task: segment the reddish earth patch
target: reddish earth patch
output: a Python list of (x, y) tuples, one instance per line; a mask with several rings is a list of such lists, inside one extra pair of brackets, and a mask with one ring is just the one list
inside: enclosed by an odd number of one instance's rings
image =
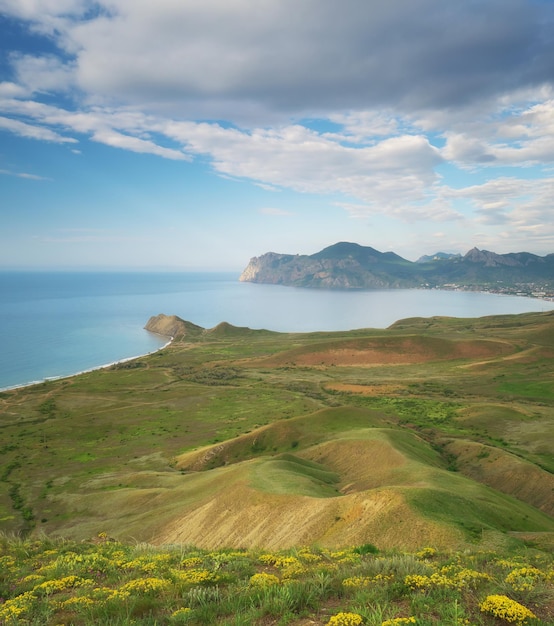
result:
[(451, 341), (434, 338), (403, 337), (384, 340), (373, 339), (343, 342), (324, 349), (316, 348), (312, 351), (304, 350), (291, 351), (264, 361), (264, 365), (324, 366), (343, 366), (372, 367), (380, 365), (413, 364), (435, 361), (458, 359), (483, 359), (497, 357), (513, 352), (513, 347), (508, 343), (486, 340), (462, 341)]

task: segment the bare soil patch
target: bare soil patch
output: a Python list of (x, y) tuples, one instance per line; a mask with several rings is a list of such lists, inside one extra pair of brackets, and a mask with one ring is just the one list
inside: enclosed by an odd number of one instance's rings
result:
[(284, 366), (289, 365), (314, 367), (323, 366), (338, 366), (373, 367), (381, 365), (405, 365), (456, 359), (484, 359), (503, 356), (515, 350), (509, 343), (490, 340), (455, 341), (417, 337), (400, 337), (386, 340), (374, 339), (359, 341), (347, 341), (324, 348), (319, 346), (310, 351), (305, 349), (289, 351), (263, 361), (264, 365)]
[(153, 544), (180, 543), (213, 549), (230, 545), (247, 548), (284, 549), (300, 545), (319, 545), (331, 548), (368, 543), (374, 543), (382, 548), (397, 547), (412, 549), (421, 545), (458, 546), (462, 536), (453, 529), (421, 517), (406, 503), (402, 492), (395, 489), (378, 489), (332, 498), (323, 499), (300, 496), (283, 496), (258, 492), (245, 485), (236, 485), (202, 504), (198, 503), (164, 526), (152, 540)]

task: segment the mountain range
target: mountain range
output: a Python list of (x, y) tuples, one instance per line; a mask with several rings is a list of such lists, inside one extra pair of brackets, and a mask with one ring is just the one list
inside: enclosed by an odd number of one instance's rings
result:
[(393, 252), (381, 252), (371, 247), (348, 242), (339, 242), (311, 255), (296, 255), (271, 252), (252, 258), (240, 277), (241, 281), (305, 287), (358, 289), (379, 288), (438, 288), (446, 286), (458, 286), (468, 288), (487, 288), (503, 286), (530, 286), (534, 289), (552, 289), (554, 285), (554, 253), (542, 257), (526, 252), (500, 254), (476, 248), (471, 249), (464, 256), (441, 253), (422, 257), (415, 262), (405, 259)]

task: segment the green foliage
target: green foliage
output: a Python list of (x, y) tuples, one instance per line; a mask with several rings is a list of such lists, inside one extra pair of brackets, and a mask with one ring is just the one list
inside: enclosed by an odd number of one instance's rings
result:
[[(377, 555), (372, 545), (338, 551), (310, 548), (273, 552), (225, 550), (211, 551), (179, 546), (157, 548), (144, 544), (119, 543), (102, 533), (92, 541), (76, 542), (44, 538), (40, 540), (18, 540), (0, 536), (0, 623), (10, 626), (24, 623), (45, 626), (67, 623), (89, 626), (100, 623), (115, 626), (143, 626), (277, 623), (285, 625), (306, 622), (337, 625), (358, 624), (389, 626), (404, 624), (482, 624), (485, 615), (514, 623), (548, 623), (549, 607), (554, 590), (552, 554), (529, 550), (502, 554), (491, 552), (441, 552), (428, 547), (415, 554), (381, 551)], [(523, 578), (539, 581), (550, 594), (550, 601), (545, 594), (541, 602), (531, 605), (510, 598), (503, 590), (504, 579), (521, 582)]]
[(362, 555), (371, 554), (376, 554), (380, 551), (378, 549), (375, 545), (368, 543), (361, 545), (354, 548), (353, 551), (358, 554)]
[(339, 494), (336, 486), (339, 481), (339, 475), (316, 463), (301, 459), (291, 454), (283, 454), (268, 460), (258, 466), (253, 478), (253, 484), (260, 489), (274, 493), (287, 494), (300, 494), (315, 497), (333, 497)]
[(54, 417), (57, 410), (57, 406), (56, 402), (54, 398), (50, 397), (43, 402), (39, 405), (38, 410), (42, 415), (49, 417)]
[[(348, 541), (380, 543), (382, 536), (401, 547), (417, 543), (416, 529), (440, 528), (443, 539), (486, 543), (488, 533), (507, 544), (513, 532), (548, 533), (554, 529), (553, 519), (536, 509), (548, 505), (554, 468), (554, 422), (551, 409), (554, 318), (550, 313), (462, 320), (452, 318), (406, 319), (385, 330), (364, 329), (348, 332), (287, 334), (236, 328), (224, 323), (211, 332), (200, 332), (159, 352), (121, 366), (1, 393), (0, 518), (4, 531), (36, 535), (43, 531), (84, 540), (106, 526), (118, 538), (158, 538), (184, 514), (215, 508), (227, 494), (226, 511), (213, 511), (227, 520), (237, 518), (235, 531), (255, 510), (290, 500), (290, 511), (281, 506), (280, 545), (291, 545), (288, 525), (299, 502), (319, 521), (309, 540), (339, 541), (341, 528), (355, 529), (358, 513), (350, 498), (381, 512), (383, 522), (375, 527), (379, 537), (358, 536)], [(392, 499), (410, 521), (401, 533), (402, 520), (390, 515), (383, 503)], [(461, 441), (488, 446), (476, 457), (464, 451)], [(492, 472), (501, 461), (502, 484)], [(522, 462), (533, 469), (532, 479), (522, 472)], [(547, 541), (547, 534), (533, 535), (531, 541)], [(257, 545), (255, 533), (248, 534), (250, 545)]]
[(425, 427), (443, 425), (456, 417), (457, 413), (461, 406), (459, 403), (420, 399), (388, 397), (382, 397), (380, 398), (366, 398), (356, 401), (368, 406), (385, 410), (392, 411), (399, 419), (400, 423), (410, 423)]
[(193, 368), (189, 373), (185, 372), (182, 372), (187, 379), (193, 382), (208, 385), (223, 385), (236, 384), (241, 377), (240, 371), (236, 368), (222, 367), (215, 367), (211, 368)]

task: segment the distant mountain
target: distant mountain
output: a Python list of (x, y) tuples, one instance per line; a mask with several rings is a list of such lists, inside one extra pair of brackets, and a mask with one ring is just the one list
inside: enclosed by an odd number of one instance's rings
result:
[(432, 261), (436, 261), (449, 260), (455, 258), (461, 258), (461, 254), (456, 254), (440, 252), (435, 253), (437, 254), (431, 255), (425, 255), (419, 258), (416, 262), (421, 263)]
[(240, 277), (240, 281), (307, 287), (355, 289), (382, 288), (399, 288), (457, 286), (469, 288), (489, 288), (500, 285), (509, 286), (531, 285), (535, 288), (554, 288), (554, 254), (541, 257), (527, 252), (500, 254), (474, 248), (463, 256), (443, 253), (422, 257), (416, 262), (409, 261), (392, 252), (383, 252), (354, 243), (340, 242), (311, 255), (291, 255), (271, 252), (252, 258)]

